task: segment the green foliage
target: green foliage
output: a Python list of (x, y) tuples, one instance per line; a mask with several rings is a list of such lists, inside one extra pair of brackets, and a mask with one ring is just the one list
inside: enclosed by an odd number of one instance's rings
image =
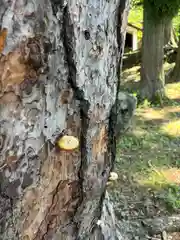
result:
[(131, 0), (131, 6), (132, 8), (136, 8), (143, 5), (143, 0)]
[(143, 16), (143, 11), (142, 7), (138, 7), (138, 8), (133, 9), (129, 12), (128, 21), (130, 23), (131, 23), (136, 26), (142, 28)]
[[(177, 38), (179, 35), (180, 29), (180, 4), (179, 6), (180, 0), (174, 0), (171, 2), (170, 0), (166, 0), (161, 2), (160, 0), (156, 1), (157, 0), (150, 0), (150, 2), (154, 2), (152, 10), (151, 10), (153, 19), (151, 20), (154, 20), (154, 16), (158, 16), (156, 17), (157, 21), (159, 18), (160, 20), (159, 15), (162, 19), (162, 13), (167, 17), (170, 17), (170, 15), (173, 19), (173, 25)], [(128, 20), (128, 22), (138, 27), (142, 28), (143, 18), (143, 0), (131, 0), (131, 9), (129, 13)], [(142, 37), (142, 32), (140, 31), (138, 31), (138, 38), (141, 39)], [(162, 8), (165, 3), (165, 7), (163, 13), (162, 11), (161, 13), (161, 6)], [(173, 17), (172, 17), (172, 14), (170, 10), (172, 8), (174, 8), (173, 15)], [(149, 2), (149, 0), (144, 0), (144, 2)], [(174, 1), (176, 2), (175, 7), (174, 5)], [(166, 3), (166, 2), (168, 2), (167, 6)], [(158, 3), (159, 1), (161, 4)], [(155, 7), (155, 12), (154, 10)], [(170, 5), (170, 9), (169, 7)]]
[(148, 12), (149, 10), (149, 15), (153, 21), (158, 21), (164, 19), (172, 18), (176, 16), (180, 7), (180, 0), (144, 0), (144, 7)]
[(179, 37), (180, 31), (180, 10), (179, 10), (177, 15), (174, 17), (173, 21), (173, 25), (175, 32), (176, 36)]
[[(128, 18), (128, 22), (134, 25), (135, 26), (142, 28), (143, 18), (143, 1), (141, 0), (132, 0), (131, 3), (131, 10), (130, 10)], [(179, 32), (180, 24), (180, 8), (178, 12), (173, 19), (173, 25), (175, 32), (176, 36), (178, 37), (180, 30)], [(142, 32), (140, 31), (138, 31), (138, 39), (140, 40), (142, 37)]]
[(179, 186), (175, 184), (172, 184), (168, 186), (168, 191), (167, 189), (166, 195), (162, 196), (162, 198), (165, 202), (167, 206), (168, 209), (171, 210), (175, 210), (180, 209), (180, 190)]
[[(142, 28), (143, 18), (143, 11), (142, 6), (136, 7), (138, 6), (134, 7), (133, 7), (129, 13), (128, 19), (128, 23), (130, 23), (137, 27)], [(142, 31), (139, 31), (137, 32), (138, 40), (142, 39)]]

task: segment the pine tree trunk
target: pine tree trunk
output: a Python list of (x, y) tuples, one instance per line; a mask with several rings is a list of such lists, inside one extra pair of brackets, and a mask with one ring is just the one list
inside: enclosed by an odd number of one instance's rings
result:
[(158, 99), (162, 99), (164, 95), (164, 78), (163, 61), (164, 53), (163, 49), (164, 43), (164, 29), (165, 25), (163, 20), (159, 20), (159, 22), (158, 23), (154, 23), (151, 19), (147, 10), (145, 6), (144, 9), (144, 28), (143, 33), (142, 56), (141, 79), (141, 95), (143, 99), (146, 98), (151, 101), (153, 101), (158, 98)]
[[(1, 4), (0, 14), (1, 23), (0, 49), (2, 54), (0, 60), (0, 165), (0, 240), (34, 240), (97, 239), (122, 239), (116, 231), (113, 213), (107, 210), (108, 200), (104, 200), (107, 180), (113, 164), (115, 152), (114, 128), (109, 119), (111, 110), (115, 104), (119, 70), (121, 63), (124, 44), (124, 36), (127, 19), (128, 0), (97, 1), (58, 1), (50, 0), (35, 1), (15, 0), (8, 2), (4, 0)], [(67, 152), (57, 147), (57, 140), (65, 134), (72, 135), (79, 139), (80, 145), (78, 149)], [(101, 224), (97, 224), (99, 219)]]

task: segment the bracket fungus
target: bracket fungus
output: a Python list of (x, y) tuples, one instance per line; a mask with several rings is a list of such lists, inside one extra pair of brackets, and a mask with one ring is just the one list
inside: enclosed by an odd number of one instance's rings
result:
[(79, 145), (79, 141), (76, 137), (67, 135), (62, 136), (58, 141), (57, 144), (60, 149), (67, 151), (71, 151), (77, 149)]

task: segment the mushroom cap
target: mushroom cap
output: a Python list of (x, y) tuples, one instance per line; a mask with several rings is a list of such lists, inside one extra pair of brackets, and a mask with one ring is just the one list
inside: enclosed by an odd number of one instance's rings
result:
[(118, 174), (114, 172), (110, 172), (110, 175), (108, 180), (110, 181), (114, 181), (118, 179)]

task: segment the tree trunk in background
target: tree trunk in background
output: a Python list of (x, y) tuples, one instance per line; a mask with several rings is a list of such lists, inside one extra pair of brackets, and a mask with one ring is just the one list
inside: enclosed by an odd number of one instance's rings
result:
[(155, 24), (152, 20), (151, 20), (147, 10), (146, 11), (146, 7), (144, 7), (144, 23), (142, 50), (142, 55), (141, 78), (141, 96), (143, 99), (146, 98), (151, 101), (153, 101), (157, 99), (157, 98), (161, 100), (164, 95), (164, 78), (163, 61), (164, 53), (163, 49), (164, 43), (164, 29), (165, 25), (163, 21), (158, 21), (160, 22)]
[(180, 80), (180, 38), (179, 36), (179, 40), (177, 52), (176, 60), (174, 68), (170, 74), (170, 78), (169, 76), (170, 81), (167, 82), (179, 82)]
[(172, 46), (173, 47), (177, 47), (177, 40), (174, 29), (173, 28), (172, 19), (169, 19), (166, 21), (164, 33), (165, 34), (164, 39), (164, 45), (167, 45), (168, 44)]
[[(112, 210), (107, 210), (108, 200), (104, 201), (106, 183), (113, 164), (115, 154), (114, 127), (109, 119), (111, 108), (115, 106), (119, 69), (121, 62), (124, 45), (124, 36), (127, 19), (128, 0), (97, 1), (56, 1), (52, 0), (32, 1), (18, 0), (8, 1), (1, 1), (0, 15), (1, 21), (0, 49), (2, 53), (0, 60), (1, 91), (0, 102), (0, 240), (38, 240), (49, 239), (53, 240), (80, 239), (121, 239), (115, 229), (115, 222)], [(64, 134), (69, 134), (77, 137), (81, 143), (79, 149), (69, 152), (56, 149), (56, 140)]]

